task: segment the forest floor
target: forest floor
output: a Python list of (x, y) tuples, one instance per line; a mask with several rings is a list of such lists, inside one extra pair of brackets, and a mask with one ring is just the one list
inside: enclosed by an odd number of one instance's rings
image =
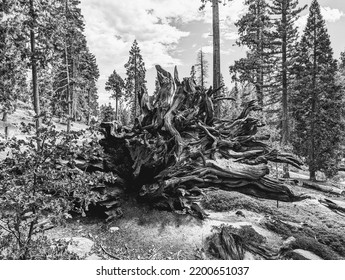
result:
[[(297, 259), (345, 259), (345, 218), (319, 203), (318, 199), (327, 198), (345, 203), (345, 197), (322, 192), (297, 186), (290, 186), (296, 194), (307, 193), (311, 198), (299, 202), (291, 203), (279, 202), (254, 198), (235, 192), (227, 192), (219, 190), (207, 190), (203, 203), (204, 207), (209, 215), (207, 219), (201, 220), (193, 216), (152, 209), (146, 205), (139, 204), (133, 198), (125, 198), (122, 204), (123, 218), (107, 223), (100, 218), (80, 217), (75, 217), (67, 221), (65, 225), (53, 228), (45, 232), (46, 236), (51, 239), (82, 237), (92, 240), (94, 245), (88, 254), (90, 259), (110, 259), (114, 258), (135, 260), (142, 259), (214, 259), (208, 249), (208, 238), (220, 225), (229, 225), (236, 227), (250, 226), (259, 234), (265, 238), (265, 246), (272, 248), (280, 248), (287, 239), (295, 238), (293, 248), (300, 252), (290, 258)], [(0, 137), (3, 137), (4, 127), (9, 125), (9, 136), (26, 137), (20, 133), (19, 125), (22, 121), (27, 123), (32, 120), (33, 112), (21, 103), (16, 112), (8, 117), (8, 123), (0, 122)], [(302, 171), (293, 170), (290, 174), (293, 179), (308, 180), (308, 174), (306, 170)], [(345, 172), (340, 172), (338, 185), (345, 190)], [(78, 130), (87, 128), (87, 126), (79, 123), (73, 123), (72, 129)], [(277, 226), (271, 227), (268, 222), (272, 220), (284, 221)], [(246, 254), (244, 258), (258, 260), (259, 256)], [(56, 123), (57, 129), (65, 129), (67, 125)], [(330, 184), (328, 181), (322, 184)]]
[[(5, 135), (5, 127), (8, 126), (8, 139), (14, 136), (18, 138), (24, 138), (27, 136), (20, 132), (20, 125), (22, 122), (26, 124), (33, 123), (34, 112), (31, 108), (31, 105), (28, 105), (18, 100), (18, 107), (14, 113), (8, 115), (7, 122), (0, 120), (0, 139), (4, 139)], [(78, 122), (72, 122), (71, 129), (77, 131), (89, 128), (88, 126), (82, 123)], [(56, 117), (53, 120), (57, 130), (66, 130), (68, 124), (64, 123), (60, 123)]]
[[(203, 204), (209, 215), (207, 219), (201, 220), (192, 216), (151, 209), (147, 206), (139, 204), (133, 199), (126, 199), (123, 204), (123, 217), (110, 223), (106, 223), (101, 219), (75, 218), (71, 220), (63, 227), (54, 228), (47, 233), (48, 237), (53, 239), (77, 237), (85, 237), (93, 240), (95, 244), (90, 254), (95, 255), (102, 259), (110, 259), (114, 258), (135, 260), (140, 259), (216, 259), (208, 251), (208, 238), (218, 226), (225, 225), (230, 225), (237, 228), (245, 226), (250, 226), (259, 234), (265, 238), (265, 246), (274, 249), (280, 248), (288, 238), (294, 238), (293, 248), (297, 252), (291, 259), (345, 259), (345, 218), (327, 208), (319, 203), (318, 199), (325, 198), (345, 202), (345, 197), (338, 196), (296, 186), (292, 188), (295, 193), (307, 193), (311, 198), (303, 201), (292, 203), (279, 202), (254, 198), (239, 193), (216, 190), (207, 192)], [(277, 226), (268, 226), (268, 221), (273, 220), (283, 221)], [(260, 259), (260, 256), (246, 254), (245, 259)]]

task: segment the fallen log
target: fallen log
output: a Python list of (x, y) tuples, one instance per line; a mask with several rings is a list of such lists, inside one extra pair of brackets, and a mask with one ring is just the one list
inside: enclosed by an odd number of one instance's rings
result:
[(202, 189), (212, 187), (229, 191), (236, 191), (262, 198), (291, 202), (304, 199), (304, 197), (296, 195), (282, 182), (268, 177), (269, 169), (267, 165), (269, 161), (287, 163), (299, 168), (302, 163), (289, 154), (282, 154), (268, 146), (264, 141), (269, 139), (269, 135), (258, 135), (259, 130), (264, 124), (258, 119), (251, 116), (251, 112), (261, 110), (254, 100), (244, 104), (241, 114), (236, 119), (216, 119), (214, 112), (214, 104), (220, 97), (214, 93), (218, 90), (199, 88), (191, 78), (185, 78), (180, 82), (176, 67), (174, 77), (160, 66), (156, 66), (160, 89), (155, 96), (148, 98), (142, 90), (139, 96), (141, 110), (141, 115), (136, 119), (131, 129), (119, 126), (113, 127), (111, 123), (105, 123), (101, 124), (104, 137), (100, 142), (105, 151), (104, 167), (107, 172), (113, 172), (123, 183), (125, 189), (137, 195), (139, 199), (154, 206), (166, 209), (182, 211), (204, 217), (205, 214), (198, 203), (204, 195)]
[(302, 186), (302, 187), (310, 189), (313, 189), (324, 192), (339, 195), (344, 195), (345, 193), (345, 191), (339, 188), (331, 186), (321, 185), (323, 184), (318, 184), (314, 182), (303, 181)]
[(323, 205), (327, 207), (333, 211), (334, 212), (342, 216), (345, 216), (345, 202), (337, 201), (324, 198), (323, 199), (319, 199), (319, 202)]

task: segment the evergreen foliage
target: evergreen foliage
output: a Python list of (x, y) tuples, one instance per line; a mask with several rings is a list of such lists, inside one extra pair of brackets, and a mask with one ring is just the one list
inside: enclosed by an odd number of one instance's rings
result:
[(269, 7), (266, 0), (246, 0), (245, 3), (248, 7), (248, 12), (238, 21), (234, 24), (238, 27), (239, 38), (237, 42), (238, 46), (246, 46), (249, 50), (245, 58), (235, 61), (234, 65), (230, 66), (230, 73), (233, 74), (233, 79), (243, 83), (248, 82), (255, 86), (256, 95), (259, 105), (263, 107), (264, 105), (264, 91), (267, 91), (270, 86), (272, 72), (274, 71), (275, 59), (272, 55), (272, 49), (271, 34), (272, 24), (269, 17), (268, 12)]
[(100, 121), (103, 122), (111, 122), (115, 120), (116, 120), (116, 113), (114, 109), (111, 105), (111, 103), (107, 104), (109, 105), (101, 105), (100, 108)]
[[(1, 2), (1, 16), (6, 18), (2, 21), (0, 32), (4, 34), (4, 39), (1, 49), (7, 48), (5, 52), (0, 49), (0, 53), (12, 61), (11, 70), (6, 70), (2, 77), (4, 82), (10, 78), (12, 79), (11, 88), (7, 87), (6, 92), (7, 104), (3, 104), (3, 111), (12, 112), (14, 102), (18, 97), (26, 101), (29, 97), (24, 89), (26, 85), (26, 78), (28, 67), (32, 72), (32, 93), (30, 99), (34, 99), (35, 109), (41, 106), (44, 111), (52, 111), (54, 115), (59, 117), (68, 115), (68, 120), (79, 119), (89, 122), (90, 114), (97, 114), (97, 81), (99, 73), (95, 57), (88, 49), (84, 33), (84, 20), (79, 6), (81, 1), (75, 0), (39, 0), (21, 1), (9, 0)], [(8, 68), (7, 63), (0, 66)], [(18, 96), (19, 87), (22, 94)]]
[(124, 66), (126, 69), (125, 90), (126, 90), (125, 95), (126, 99), (131, 107), (132, 116), (131, 117), (133, 122), (140, 113), (139, 111), (138, 96), (139, 91), (142, 90), (147, 91), (145, 77), (146, 73), (145, 64), (142, 57), (138, 44), (135, 39), (129, 52), (129, 60)]
[(196, 68), (194, 69), (195, 71), (196, 80), (197, 84), (204, 88), (206, 87), (208, 75), (209, 63), (205, 58), (205, 53), (200, 49), (197, 55), (197, 63), (195, 64)]
[(339, 146), (341, 138), (341, 132), (344, 128), (342, 122), (343, 100), (342, 102), (341, 92), (336, 84), (335, 77), (337, 69), (337, 63), (333, 56), (330, 39), (326, 29), (325, 22), (321, 14), (319, 3), (315, 0), (313, 0), (310, 9), (307, 24), (298, 47), (298, 52), (294, 69), (296, 80), (294, 87), (295, 90), (292, 96), (292, 110), (295, 123), (292, 140), (293, 146), (296, 153), (306, 158), (306, 162), (309, 166), (310, 178), (315, 181), (315, 172), (320, 170), (325, 172), (329, 176), (333, 175), (336, 171), (339, 158)]
[(5, 2), (0, 3), (0, 19), (1, 23), (0, 28), (0, 62), (0, 109), (3, 114), (2, 120), (7, 122), (7, 116), (15, 110), (17, 101), (22, 95), (26, 93), (27, 84), (26, 82), (25, 63), (22, 61), (20, 49), (16, 45), (16, 41), (12, 38), (17, 31), (16, 21), (10, 17), (5, 18), (11, 12), (10, 7), (6, 6)]
[(111, 98), (115, 99), (116, 100), (115, 115), (115, 119), (118, 120), (118, 104), (119, 100), (123, 97), (124, 82), (120, 75), (118, 75), (115, 69), (112, 74), (109, 76), (105, 86), (105, 88), (107, 91), (111, 91), (113, 92), (111, 96)]
[(293, 78), (291, 70), (296, 53), (295, 51), (298, 40), (298, 29), (295, 24), (299, 17), (299, 14), (307, 7), (298, 8), (298, 0), (273, 0), (269, 7), (269, 13), (275, 29), (271, 33), (272, 48), (272, 54), (276, 57), (277, 65), (275, 70), (278, 72), (275, 75), (275, 90), (271, 94), (270, 99), (273, 101), (272, 106), (278, 100), (280, 105), (281, 132), (281, 142), (283, 145), (287, 145), (289, 141), (289, 124), (288, 101), (291, 89), (291, 82)]

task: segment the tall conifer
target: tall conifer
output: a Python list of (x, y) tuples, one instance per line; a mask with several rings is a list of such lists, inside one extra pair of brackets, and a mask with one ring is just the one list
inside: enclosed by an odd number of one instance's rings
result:
[[(298, 8), (298, 0), (273, 0), (270, 6), (269, 12), (272, 19), (273, 20), (274, 30), (271, 35), (272, 39), (273, 55), (277, 55), (277, 62), (275, 78), (277, 87), (271, 94), (276, 96), (271, 96), (271, 100), (279, 100), (280, 108), (280, 119), (279, 123), (281, 123), (281, 143), (284, 148), (289, 144), (289, 112), (288, 110), (289, 106), (288, 102), (291, 89), (291, 79), (292, 81), (291, 69), (292, 63), (296, 55), (295, 50), (298, 38), (298, 32), (297, 27), (295, 24), (299, 17), (299, 14), (307, 7)], [(284, 165), (284, 177), (289, 177), (288, 164)]]
[(125, 65), (127, 77), (125, 80), (126, 98), (131, 104), (132, 117), (132, 121), (136, 120), (134, 119), (141, 113), (139, 112), (140, 108), (138, 102), (138, 94), (141, 89), (147, 90), (146, 87), (146, 82), (145, 77), (146, 73), (145, 64), (143, 60), (142, 56), (140, 52), (140, 49), (136, 40), (134, 40), (133, 44), (129, 53), (129, 60)]
[(296, 58), (295, 70), (296, 78), (295, 91), (292, 97), (292, 110), (295, 123), (294, 134), (292, 138), (294, 148), (299, 155), (306, 157), (306, 161), (309, 167), (310, 177), (311, 180), (316, 180), (316, 171), (321, 170), (326, 172), (326, 175), (332, 175), (336, 168), (342, 128), (341, 115), (343, 104), (339, 88), (336, 84), (335, 77), (337, 69), (337, 63), (333, 56), (330, 39), (326, 29), (325, 22), (320, 11), (320, 6), (317, 0), (313, 0), (310, 9), (307, 24), (298, 47), (298, 54)]

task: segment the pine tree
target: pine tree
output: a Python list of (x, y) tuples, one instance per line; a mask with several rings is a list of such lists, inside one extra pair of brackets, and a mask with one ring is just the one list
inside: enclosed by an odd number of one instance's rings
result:
[(129, 60), (125, 65), (127, 78), (125, 80), (126, 98), (129, 102), (131, 106), (132, 116), (132, 122), (137, 117), (140, 109), (138, 102), (138, 94), (141, 89), (142, 88), (147, 91), (146, 86), (146, 82), (145, 77), (146, 73), (145, 64), (141, 55), (139, 46), (136, 40), (134, 40), (133, 44), (129, 53)]
[(206, 83), (207, 83), (206, 79), (208, 78), (208, 74), (209, 64), (207, 60), (205, 59), (205, 55), (201, 48), (197, 55), (197, 63), (195, 64), (196, 68), (195, 70), (196, 74), (196, 76), (197, 84), (204, 88), (206, 87)]
[[(213, 89), (217, 89), (221, 86), (220, 55), (220, 31), (219, 8), (219, 3), (223, 3), (224, 5), (231, 0), (226, 0), (222, 1), (218, 0), (201, 0), (202, 6), (201, 4), (200, 10), (204, 9), (207, 2), (212, 2), (212, 14), (213, 46)], [(222, 102), (218, 102), (215, 106), (215, 115), (220, 118)]]
[(88, 125), (90, 123), (91, 115), (96, 116), (98, 109), (98, 103), (97, 82), (100, 76), (98, 66), (96, 61), (96, 57), (86, 48), (84, 52), (81, 54), (79, 66), (80, 86), (82, 93), (80, 96), (80, 99), (85, 101), (79, 103), (85, 105), (81, 106), (81, 110), (85, 112)]
[(111, 96), (112, 99), (113, 97), (116, 101), (115, 114), (115, 119), (118, 120), (118, 102), (121, 98), (123, 94), (124, 85), (124, 81), (123, 80), (119, 74), (118, 75), (115, 69), (112, 74), (109, 76), (105, 86), (105, 90), (113, 92)]
[(11, 17), (7, 17), (11, 12), (11, 7), (7, 6), (5, 2), (1, 2), (0, 5), (0, 17), (1, 15), (0, 36), (1, 39), (0, 44), (0, 100), (1, 111), (3, 114), (2, 119), (5, 123), (7, 120), (8, 114), (11, 114), (16, 108), (17, 101), (26, 90), (27, 85), (26, 82), (26, 65), (21, 59), (21, 54), (20, 49), (15, 44), (14, 38), (16, 32), (18, 32), (15, 19)]
[(190, 75), (191, 78), (195, 81), (196, 81), (196, 72), (194, 64), (191, 68)]
[(111, 105), (110, 103), (107, 105), (101, 105), (100, 108), (100, 118), (102, 122), (111, 122), (115, 120), (116, 118), (116, 114), (114, 109)]
[(325, 172), (329, 176), (334, 174), (337, 166), (339, 147), (343, 126), (341, 121), (343, 104), (341, 96), (341, 92), (336, 84), (335, 77), (337, 69), (337, 63), (333, 56), (330, 40), (317, 0), (313, 0), (310, 9), (307, 24), (298, 47), (298, 54), (296, 58), (296, 63), (294, 68), (296, 77), (295, 91), (292, 97), (292, 111), (295, 122), (294, 136), (292, 141), (295, 151), (300, 155), (306, 157), (306, 161), (309, 167), (310, 179), (316, 181), (316, 171), (320, 170)]
[[(277, 57), (277, 67), (276, 69), (277, 73), (275, 77), (277, 87), (276, 87), (272, 97), (273, 100), (280, 99), (281, 117), (281, 145), (286, 148), (289, 143), (289, 122), (288, 101), (291, 89), (290, 85), (292, 80), (291, 69), (292, 63), (296, 55), (295, 50), (298, 38), (298, 30), (295, 24), (299, 17), (299, 14), (307, 7), (298, 8), (298, 0), (273, 0), (269, 8), (271, 18), (272, 18), (275, 30), (272, 33), (272, 39), (274, 48), (273, 52)], [(289, 177), (288, 165), (287, 164), (283, 166), (285, 172), (284, 177)]]
[(339, 67), (341, 70), (345, 69), (345, 51), (343, 52), (341, 52), (340, 59)]
[(236, 61), (234, 65), (230, 67), (230, 73), (236, 75), (232, 76), (242, 83), (248, 82), (255, 86), (258, 103), (261, 107), (264, 107), (264, 92), (270, 85), (270, 81), (275, 62), (272, 56), (272, 49), (271, 34), (272, 24), (270, 21), (268, 14), (268, 6), (265, 0), (246, 0), (245, 3), (248, 7), (248, 12), (237, 22), (234, 24), (238, 27), (239, 39), (236, 43), (241, 46), (245, 45), (249, 48), (246, 57)]
[(67, 130), (70, 130), (71, 120), (81, 119), (85, 118), (89, 123), (91, 112), (96, 113), (98, 105), (96, 101), (97, 97), (97, 90), (96, 83), (99, 76), (99, 72), (95, 57), (88, 49), (86, 39), (84, 33), (84, 21), (79, 6), (81, 1), (60, 0), (55, 3), (55, 9), (60, 18), (54, 22), (56, 27), (55, 40), (55, 58), (52, 66), (54, 70), (54, 100), (52, 103), (53, 111), (57, 114), (63, 113), (67, 118)]

